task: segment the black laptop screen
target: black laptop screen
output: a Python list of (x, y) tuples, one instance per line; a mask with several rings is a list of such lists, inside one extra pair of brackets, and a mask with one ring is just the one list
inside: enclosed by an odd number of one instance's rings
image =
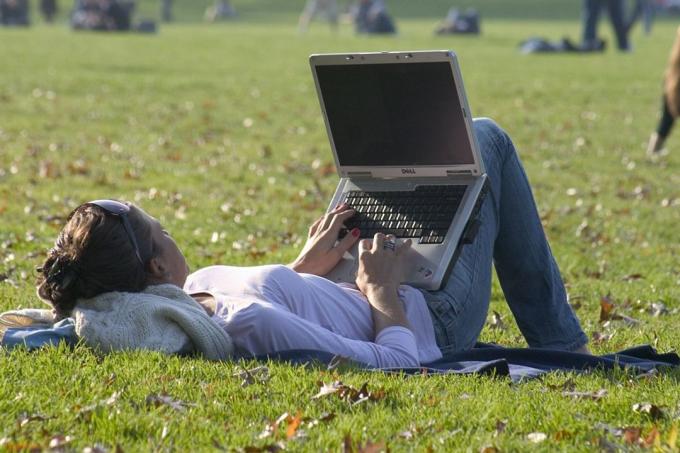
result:
[(317, 76), (339, 162), (342, 166), (382, 166), (457, 165), (474, 163), (463, 115), (450, 64), (446, 62), (333, 65), (316, 66)]

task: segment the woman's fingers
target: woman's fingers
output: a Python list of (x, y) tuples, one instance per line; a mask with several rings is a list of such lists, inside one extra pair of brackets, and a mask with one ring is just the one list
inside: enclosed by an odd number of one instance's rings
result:
[(310, 227), (308, 231), (308, 237), (310, 237), (314, 235), (318, 229), (319, 226), (324, 219), (324, 215), (316, 220), (314, 222)]
[(323, 217), (323, 221), (321, 225), (321, 230), (324, 231), (330, 228), (331, 224), (337, 215), (342, 214), (348, 215), (345, 219), (352, 216), (345, 213), (351, 212), (353, 216), (354, 211), (345, 203), (342, 203), (329, 212)]
[(358, 228), (354, 228), (339, 241), (336, 246), (335, 249), (340, 256), (344, 255), (344, 253), (348, 251), (356, 242), (359, 238), (360, 232)]
[(410, 248), (412, 244), (412, 239), (408, 239), (397, 245), (396, 250), (397, 255), (400, 255), (405, 252)]
[(327, 229), (337, 236), (343, 226), (344, 222), (350, 218), (355, 214), (355, 210), (349, 209), (337, 213), (333, 215), (329, 225)]
[(385, 235), (381, 233), (376, 233), (374, 236), (372, 247), (372, 251), (375, 252), (382, 249), (384, 245)]

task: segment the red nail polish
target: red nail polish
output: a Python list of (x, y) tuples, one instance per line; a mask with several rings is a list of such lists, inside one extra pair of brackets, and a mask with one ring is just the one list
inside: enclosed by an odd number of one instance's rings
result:
[(357, 237), (359, 237), (360, 233), (360, 232), (359, 228), (355, 228), (351, 230), (351, 232), (352, 236)]

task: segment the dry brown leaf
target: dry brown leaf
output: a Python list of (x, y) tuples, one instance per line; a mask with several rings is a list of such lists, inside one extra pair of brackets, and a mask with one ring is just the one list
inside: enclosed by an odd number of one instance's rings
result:
[(653, 317), (657, 317), (668, 314), (669, 312), (665, 304), (659, 301), (658, 302), (654, 302), (650, 304), (647, 310)]
[(607, 333), (603, 333), (595, 331), (592, 335), (593, 343), (598, 344), (604, 343), (610, 340), (615, 334), (615, 332)]
[(494, 437), (496, 437), (504, 432), (506, 428), (508, 423), (507, 419), (503, 420), (497, 420), (495, 426)]
[(298, 411), (295, 416), (288, 416), (287, 418), (286, 439), (290, 439), (294, 437), (301, 423), (302, 419), (301, 413), (302, 412)]
[(73, 440), (73, 436), (65, 436), (60, 434), (52, 437), (50, 440), (48, 445), (50, 449), (61, 449)]
[(266, 383), (270, 378), (269, 368), (266, 366), (260, 366), (250, 369), (244, 369), (231, 375), (242, 380), (241, 387), (246, 387), (253, 384), (257, 383), (262, 384)]
[(607, 389), (600, 389), (596, 392), (588, 392), (568, 391), (564, 391), (561, 395), (572, 397), (578, 399), (590, 399), (596, 401), (602, 399), (607, 393)]
[(32, 414), (30, 415), (26, 414), (22, 414), (16, 421), (18, 427), (22, 428), (31, 422), (38, 421), (46, 421), (52, 418), (41, 414)]
[(156, 406), (154, 407), (164, 406), (168, 406), (173, 409), (181, 412), (185, 411), (187, 407), (195, 407), (196, 404), (173, 399), (173, 398), (166, 394), (152, 394), (147, 396), (145, 401), (147, 405)]
[(575, 390), (576, 385), (572, 378), (568, 378), (568, 379), (563, 382), (563, 383), (555, 385), (553, 384), (548, 384), (547, 387), (551, 390), (560, 390), (566, 392)]
[(657, 427), (653, 426), (651, 430), (648, 434), (644, 439), (643, 444), (647, 447), (651, 447), (653, 446), (658, 449), (661, 447), (661, 437)]
[(623, 432), (622, 436), (624, 440), (627, 444), (636, 444), (639, 442), (641, 433), (641, 427), (627, 427), (623, 428)]
[(601, 297), (600, 302), (600, 315), (599, 322), (601, 323), (611, 319), (611, 315), (613, 312), (615, 306), (611, 300), (611, 296), (609, 295)]
[(495, 446), (484, 446), (480, 448), (480, 453), (499, 453), (500, 449), (499, 451)]
[(390, 450), (386, 447), (385, 442), (374, 442), (368, 441), (364, 446), (358, 446), (357, 453), (376, 453)]
[(644, 403), (637, 403), (632, 406), (633, 411), (636, 412), (648, 415), (653, 419), (663, 418), (665, 415), (664, 411), (659, 406), (646, 402)]
[(491, 329), (506, 330), (507, 330), (507, 326), (505, 324), (502, 319), (502, 317), (498, 312), (494, 310), (492, 313), (491, 319), (489, 322), (489, 326)]
[(553, 436), (556, 441), (561, 441), (569, 438), (573, 436), (573, 433), (569, 431), (565, 430), (561, 430), (557, 432)]

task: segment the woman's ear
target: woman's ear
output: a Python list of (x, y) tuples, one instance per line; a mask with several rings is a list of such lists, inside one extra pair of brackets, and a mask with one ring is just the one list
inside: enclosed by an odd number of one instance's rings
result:
[(147, 271), (149, 278), (150, 283), (158, 284), (167, 282), (170, 276), (164, 261), (160, 256), (155, 256), (150, 259), (147, 265)]

